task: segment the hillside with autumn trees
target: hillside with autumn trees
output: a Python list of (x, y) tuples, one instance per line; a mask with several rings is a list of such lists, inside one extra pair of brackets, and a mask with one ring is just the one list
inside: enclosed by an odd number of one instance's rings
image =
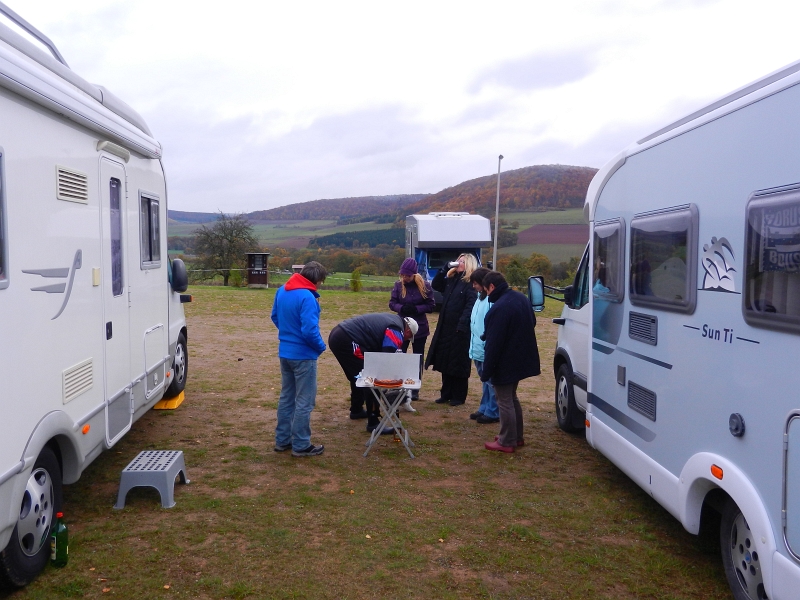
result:
[[(521, 168), (501, 173), (500, 203), (502, 211), (519, 211), (573, 208), (583, 207), (588, 186), (597, 169), (585, 167), (558, 165), (540, 165)], [(497, 190), (497, 175), (493, 174), (464, 182), (423, 198), (405, 207), (408, 214), (423, 213), (434, 211), (462, 211), (490, 216), (494, 214)]]
[(387, 214), (395, 214), (403, 212), (407, 206), (424, 199), (429, 194), (409, 194), (405, 195), (373, 196), (335, 199), (323, 199), (288, 205), (272, 209), (252, 212), (246, 215), (252, 222), (287, 220), (364, 220), (368, 217), (375, 217)]

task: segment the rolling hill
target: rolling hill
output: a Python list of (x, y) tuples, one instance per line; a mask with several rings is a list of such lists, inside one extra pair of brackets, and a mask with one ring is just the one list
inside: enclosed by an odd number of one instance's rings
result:
[[(500, 200), (501, 212), (575, 208), (582, 207), (589, 184), (597, 169), (592, 168), (560, 165), (542, 165), (522, 168), (501, 173)], [(437, 211), (462, 211), (490, 216), (495, 212), (497, 185), (497, 175), (490, 175), (467, 181), (424, 198), (406, 207), (410, 214)]]

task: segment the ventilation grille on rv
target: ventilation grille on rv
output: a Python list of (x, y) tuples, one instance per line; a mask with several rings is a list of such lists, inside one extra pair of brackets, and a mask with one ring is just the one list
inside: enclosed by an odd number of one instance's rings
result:
[(92, 359), (88, 359), (64, 371), (63, 372), (63, 403), (66, 404), (86, 391), (90, 389), (93, 385), (93, 366)]
[(656, 395), (657, 394), (630, 381), (628, 383), (628, 398), (627, 402), (629, 407), (645, 416), (653, 421), (656, 421)]
[(57, 199), (88, 204), (88, 175), (59, 166), (57, 166)]
[(658, 328), (656, 316), (632, 312), (629, 312), (629, 337), (636, 340), (652, 345), (657, 345), (657, 334)]

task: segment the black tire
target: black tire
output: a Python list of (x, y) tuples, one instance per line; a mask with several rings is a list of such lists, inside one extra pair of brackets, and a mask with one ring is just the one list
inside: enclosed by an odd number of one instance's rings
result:
[(50, 534), (57, 512), (61, 511), (62, 501), (62, 481), (61, 470), (56, 456), (49, 447), (45, 447), (38, 456), (28, 480), (27, 487), (21, 503), (19, 518), (7, 546), (0, 553), (0, 582), (7, 587), (19, 588), (31, 583), (45, 567), (50, 556)]
[(555, 405), (557, 419), (560, 429), (566, 432), (571, 433), (581, 431), (585, 428), (575, 423), (583, 423), (582, 413), (575, 403), (572, 379), (572, 371), (567, 363), (563, 363), (559, 368), (556, 376)]
[(767, 596), (764, 587), (759, 553), (756, 547), (756, 542), (743, 514), (735, 502), (729, 499), (723, 509), (720, 526), (720, 542), (722, 558), (725, 574), (735, 600), (766, 600)]
[(187, 342), (183, 333), (180, 333), (176, 345), (176, 350), (172, 368), (174, 372), (174, 377), (169, 387), (165, 393), (165, 398), (172, 398), (178, 396), (185, 388), (188, 372), (188, 359)]

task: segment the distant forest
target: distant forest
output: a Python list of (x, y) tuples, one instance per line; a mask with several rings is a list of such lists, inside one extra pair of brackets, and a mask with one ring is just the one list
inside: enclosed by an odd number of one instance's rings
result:
[(390, 246), (401, 247), (405, 245), (405, 229), (391, 228), (393, 229), (375, 230), (369, 230), (354, 232), (344, 232), (311, 238), (309, 242), (308, 247), (312, 248), (317, 247), (338, 247), (349, 248), (367, 245), (373, 248), (381, 244), (385, 244)]
[(268, 210), (258, 211), (246, 214), (252, 222), (282, 220), (340, 220), (361, 219), (372, 216), (383, 216), (388, 213), (395, 214), (404, 213), (404, 208), (429, 196), (425, 194), (411, 194), (407, 195), (372, 196), (337, 199), (324, 199), (289, 205)]

